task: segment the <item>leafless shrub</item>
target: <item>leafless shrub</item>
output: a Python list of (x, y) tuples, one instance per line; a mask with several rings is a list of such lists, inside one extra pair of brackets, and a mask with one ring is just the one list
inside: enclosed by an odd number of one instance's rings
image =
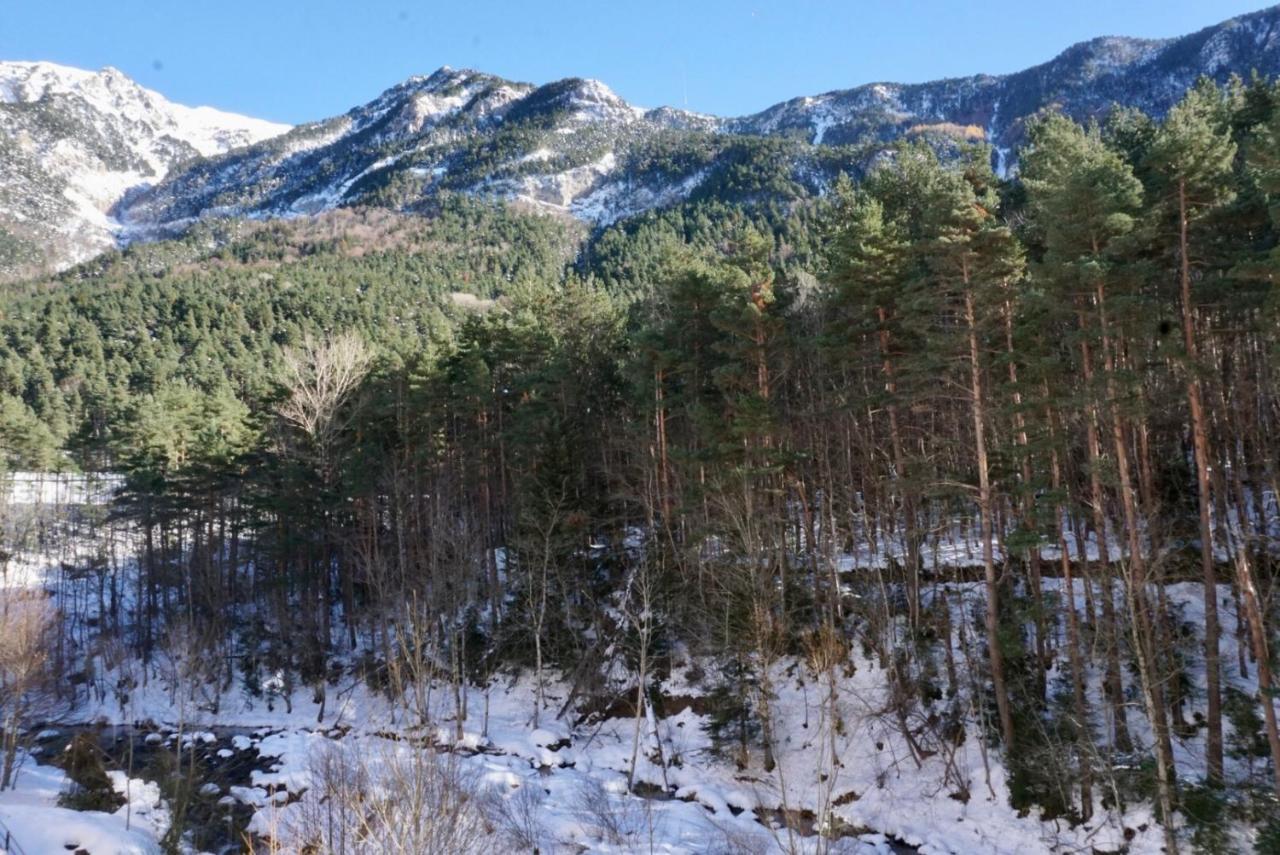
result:
[(0, 585), (7, 585), (11, 565), (14, 559), (31, 548), (35, 542), (38, 525), (38, 510), (32, 506), (12, 504), (8, 495), (0, 493), (0, 534)]
[(576, 792), (575, 812), (583, 825), (594, 830), (601, 840), (614, 846), (627, 847), (631, 850), (638, 849), (646, 837), (651, 844), (654, 831), (654, 818), (649, 802), (628, 793), (611, 794), (599, 780), (593, 778), (584, 780)]
[(0, 771), (0, 791), (12, 785), (22, 729), (34, 720), (47, 718), (56, 705), (56, 676), (49, 657), (58, 629), (58, 614), (45, 593), (0, 588), (0, 750), (4, 751)]
[(157, 666), (168, 689), (170, 706), (179, 712), (180, 720), (185, 720), (189, 711), (198, 710), (216, 713), (220, 702), (220, 686), (224, 683), (226, 664), (216, 653), (218, 641), (215, 629), (207, 628), (202, 632), (192, 623), (184, 620), (173, 622), (165, 632), (157, 651)]
[(364, 763), (344, 744), (326, 741), (309, 755), (308, 769), (312, 786), (298, 807), (298, 817), (289, 824), (292, 837), (324, 852), (358, 852), (356, 835), (363, 821), (363, 806), (369, 787), (368, 774)]
[(546, 794), (539, 786), (525, 783), (510, 793), (491, 793), (488, 803), (489, 814), (498, 832), (512, 851), (532, 853), (540, 853), (553, 851), (548, 839), (548, 833), (541, 820), (541, 813)]
[(332, 744), (313, 753), (310, 765), (312, 785), (285, 825), (288, 835), (306, 851), (378, 855), (420, 855), (424, 853), (478, 854), (491, 848), (493, 827), (489, 822), (488, 805), (476, 781), (456, 757), (408, 747), (399, 743), (388, 743), (370, 751), (367, 745)]
[(705, 842), (708, 852), (714, 855), (753, 855), (773, 848), (774, 839), (762, 829), (758, 830), (747, 829), (740, 826), (707, 818), (710, 826), (708, 838)]

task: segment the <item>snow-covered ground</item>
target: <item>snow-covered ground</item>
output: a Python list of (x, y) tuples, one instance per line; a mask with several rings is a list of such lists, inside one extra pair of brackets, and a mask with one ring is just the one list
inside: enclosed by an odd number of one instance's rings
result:
[[(91, 662), (97, 680), (62, 722), (149, 723), (199, 739), (201, 729), (242, 728), (228, 752), (254, 751), (268, 760), (248, 782), (215, 795), (253, 808), (250, 829), (281, 852), (296, 852), (332, 826), (341, 783), (359, 779), (363, 799), (389, 801), (404, 821), (416, 795), (442, 799), (442, 788), (467, 792), (466, 806), (486, 812), (476, 851), (529, 851), (531, 840), (543, 852), (818, 852), (891, 853), (1160, 852), (1163, 836), (1148, 803), (1131, 803), (1123, 814), (1098, 807), (1090, 821), (1077, 825), (1014, 809), (999, 752), (986, 750), (979, 713), (962, 695), (963, 737), (936, 741), (918, 761), (890, 713), (887, 674), (875, 656), (854, 643), (834, 668), (817, 671), (805, 660), (784, 657), (767, 666), (776, 765), (769, 770), (757, 745), (743, 763), (712, 740), (706, 675), (721, 664), (678, 654), (661, 690), (662, 716), (649, 709), (638, 724), (624, 706), (591, 715), (569, 704), (570, 685), (553, 675), (544, 687), (542, 707), (531, 674), (504, 674), (485, 686), (454, 687), (445, 683), (395, 699), (370, 687), (351, 669), (319, 698), (313, 686), (286, 690), (284, 681), (268, 677), (252, 693), (239, 684), (224, 692), (185, 681), (171, 663)], [(168, 827), (169, 814), (154, 784), (114, 774), (112, 784), (130, 800), (113, 815), (71, 812), (56, 805), (66, 781), (58, 771), (25, 758), (15, 791), (0, 794), (0, 818), (18, 843), (9, 854), (54, 851), (75, 841), (91, 852), (152, 852)], [(110, 544), (50, 542), (9, 562), (8, 584), (41, 587), (85, 603), (88, 579), (71, 581), (58, 568), (106, 549), (121, 551), (111, 562), (129, 572), (129, 537), (115, 537)], [(14, 498), (33, 505), (102, 501), (100, 485), (19, 478)], [(1235, 667), (1235, 621), (1228, 586), (1221, 587), (1223, 681), (1252, 694), (1257, 685)], [(931, 589), (945, 594), (959, 629), (983, 609), (980, 585), (953, 581)], [(1173, 613), (1191, 628), (1203, 625), (1201, 586), (1181, 582), (1165, 588)], [(929, 547), (935, 566), (968, 564), (971, 535), (958, 525)], [(1180, 775), (1190, 783), (1204, 775), (1198, 730), (1175, 744)], [(1105, 734), (1099, 672), (1088, 674), (1097, 738)], [(884, 559), (869, 549), (844, 559), (848, 572), (881, 565)], [(1138, 743), (1151, 743), (1136, 702), (1129, 722)], [(980, 657), (972, 632), (955, 638), (957, 649)], [(1064, 653), (1047, 677), (1051, 684), (1066, 685)], [(1254, 772), (1232, 758), (1227, 773), (1240, 780)], [(1063, 580), (1047, 578), (1046, 595), (1064, 597)], [(1065, 626), (1051, 627), (1054, 645), (1065, 645)], [(629, 675), (618, 674), (614, 686), (623, 698)], [(1204, 672), (1191, 672), (1192, 691), (1203, 686)], [(1076, 583), (1077, 607), (1085, 611), (1084, 587)]]
[[(200, 711), (194, 691), (175, 705), (159, 673), (122, 708), (114, 697), (78, 710), (83, 720), (151, 720), (189, 729), (234, 726), (258, 731), (244, 744), (275, 760), (267, 771), (254, 772), (251, 787), (232, 789), (231, 796), (258, 809), (250, 828), (293, 852), (325, 801), (319, 763), (339, 756), (366, 775), (392, 764), (399, 779), (406, 754), (439, 757), (428, 745), (455, 752), (459, 779), (477, 791), (515, 805), (536, 804), (532, 823), (546, 852), (816, 852), (832, 845), (805, 827), (789, 833), (776, 818), (807, 816), (812, 824), (826, 803), (847, 833), (837, 851), (889, 853), (889, 837), (927, 853), (1011, 853), (1124, 849), (1126, 828), (1136, 832), (1127, 852), (1160, 852), (1159, 833), (1147, 806), (1139, 805), (1122, 818), (1100, 812), (1092, 822), (1076, 827), (1019, 815), (1011, 808), (1003, 770), (993, 757), (988, 790), (980, 740), (973, 728), (953, 756), (936, 755), (917, 768), (893, 722), (884, 713), (885, 680), (875, 664), (854, 654), (849, 675), (838, 678), (835, 708), (843, 723), (833, 735), (826, 686), (800, 662), (782, 661), (774, 667), (777, 768), (765, 773), (757, 755), (745, 770), (714, 750), (704, 717), (695, 711), (701, 688), (676, 676), (663, 687), (667, 697), (685, 701), (685, 709), (645, 719), (632, 793), (627, 786), (635, 728), (634, 718), (616, 717), (573, 725), (573, 715), (555, 718), (568, 689), (559, 681), (546, 688), (546, 705), (535, 727), (536, 690), (530, 677), (468, 689), (460, 737), (451, 688), (437, 685), (430, 701), (430, 723), (354, 681), (330, 688), (324, 716), (309, 689), (293, 693), (288, 713), (282, 697), (250, 700), (233, 692), (217, 715)], [(833, 743), (839, 764), (829, 762)]]
[(91, 473), (74, 475), (36, 472), (11, 472), (0, 475), (0, 493), (7, 497), (7, 505), (14, 506), (53, 508), (84, 505), (101, 506), (107, 504), (122, 484), (122, 478), (114, 475)]
[(42, 855), (61, 852), (86, 852), (92, 855), (158, 855), (162, 851), (158, 841), (168, 827), (169, 819), (155, 784), (136, 779), (131, 780), (121, 773), (111, 774), (112, 786), (129, 801), (115, 813), (73, 810), (58, 806), (59, 797), (68, 790), (71, 781), (58, 768), (48, 765), (38, 765), (35, 759), (24, 753), (20, 757), (14, 789), (0, 791), (0, 855)]

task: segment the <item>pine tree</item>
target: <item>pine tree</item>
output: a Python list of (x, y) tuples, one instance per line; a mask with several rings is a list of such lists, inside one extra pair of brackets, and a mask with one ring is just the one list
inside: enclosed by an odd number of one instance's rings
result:
[(967, 367), (967, 377), (959, 384), (967, 386), (972, 427), (973, 454), (986, 598), (986, 631), (990, 668), (1004, 745), (1010, 751), (1016, 744), (1001, 628), (1000, 580), (996, 566), (996, 488), (991, 478), (991, 396), (987, 343), (1000, 293), (1022, 275), (1022, 252), (1008, 227), (998, 217), (999, 202), (994, 190), (994, 177), (979, 157), (971, 159), (965, 172), (949, 171), (939, 174), (931, 187), (926, 210), (928, 237), (918, 248), (925, 253), (924, 276), (928, 287), (935, 289), (944, 325), (931, 345), (960, 354)]
[[(1095, 351), (1100, 350), (1102, 319), (1109, 311), (1115, 287), (1116, 267), (1123, 263), (1123, 239), (1134, 230), (1143, 199), (1143, 189), (1130, 167), (1104, 144), (1096, 127), (1086, 130), (1062, 116), (1051, 115), (1032, 126), (1023, 159), (1023, 180), (1027, 191), (1030, 222), (1044, 248), (1042, 263), (1034, 270), (1047, 298), (1063, 316), (1075, 318), (1074, 331), (1066, 350), (1055, 350), (1052, 356), (1065, 362), (1051, 379), (1055, 383), (1064, 373), (1076, 373), (1086, 381), (1083, 393), (1089, 488), (1086, 505), (1092, 509), (1100, 562), (1104, 630), (1107, 634), (1105, 685), (1112, 709), (1114, 747), (1123, 753), (1131, 748), (1120, 660), (1122, 635), (1115, 609), (1110, 567), (1101, 431), (1104, 412), (1118, 420), (1117, 379), (1106, 368), (1101, 388), (1091, 383), (1096, 367)], [(1061, 407), (1061, 392), (1056, 389), (1049, 396)], [(1140, 576), (1140, 556), (1134, 574)]]
[(829, 322), (828, 348), (840, 361), (856, 361), (869, 350), (868, 343), (873, 342), (884, 391), (870, 405), (884, 404), (893, 464), (890, 476), (904, 515), (908, 614), (912, 627), (920, 622), (920, 534), (917, 516), (918, 486), (912, 482), (912, 469), (907, 458), (901, 414), (900, 367), (903, 352), (912, 349), (909, 321), (901, 317), (898, 302), (906, 289), (911, 259), (903, 224), (887, 216), (885, 205), (875, 196), (874, 182), (871, 189), (859, 192), (848, 186), (840, 192), (841, 203), (836, 211), (839, 227), (832, 245), (831, 280), (834, 289), (830, 301), (833, 316)]
[(1194, 268), (1200, 267), (1204, 249), (1197, 226), (1210, 212), (1230, 201), (1234, 194), (1231, 179), (1236, 147), (1224, 122), (1223, 95), (1211, 83), (1201, 83), (1172, 108), (1159, 129), (1146, 159), (1153, 176), (1154, 198), (1171, 258), (1175, 265), (1182, 325), (1187, 404), (1190, 416), (1196, 475), (1201, 560), (1205, 610), (1205, 657), (1207, 684), (1206, 749), (1209, 782), (1219, 785), (1223, 780), (1223, 748), (1219, 646), (1219, 626), (1212, 518), (1210, 429), (1204, 401), (1198, 327), (1201, 323), (1193, 291)]

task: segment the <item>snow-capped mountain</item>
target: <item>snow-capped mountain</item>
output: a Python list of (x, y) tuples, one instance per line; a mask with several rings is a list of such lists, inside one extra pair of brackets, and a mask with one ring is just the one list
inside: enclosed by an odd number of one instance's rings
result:
[(158, 186), (125, 199), (118, 215), (134, 235), (185, 224), (198, 217), (212, 215), (298, 216), (360, 201), (406, 208), (445, 189), (519, 200), (602, 224), (679, 198), (682, 192), (664, 179), (651, 184), (641, 180), (633, 155), (665, 132), (715, 132), (722, 124), (718, 119), (666, 108), (648, 111), (630, 105), (597, 80), (568, 79), (540, 86), (510, 81), (479, 72), (444, 68), (427, 77), (413, 77), (340, 117), (297, 127), (289, 133), (223, 157), (192, 162)]
[(1253, 71), (1268, 77), (1280, 73), (1280, 6), (1241, 16), (1183, 37), (1162, 40), (1104, 37), (1073, 45), (1049, 62), (1005, 76), (980, 75), (918, 84), (879, 83), (784, 102), (751, 116), (726, 123), (733, 132), (757, 134), (797, 133), (816, 143), (839, 144), (892, 139), (931, 125), (949, 125), (963, 133), (984, 138), (1006, 156), (1022, 141), (1026, 119), (1044, 109), (1058, 109), (1078, 119), (1103, 115), (1116, 104), (1137, 107), (1159, 117), (1204, 74), (1222, 83), (1235, 73), (1247, 80)]
[(10, 263), (37, 265), (44, 259), (63, 264), (88, 258), (116, 244), (118, 229), (109, 211), (129, 190), (161, 181), (174, 166), (194, 158), (215, 156), (287, 131), (289, 127), (203, 107), (193, 108), (171, 103), (159, 94), (143, 88), (114, 68), (93, 72), (42, 62), (0, 62), (0, 266), (4, 266), (7, 247)]
[(39, 239), (47, 257), (64, 264), (118, 241), (163, 236), (207, 216), (292, 217), (359, 203), (415, 211), (446, 191), (501, 198), (602, 225), (699, 194), (732, 200), (818, 194), (839, 171), (857, 172), (894, 138), (923, 135), (943, 146), (958, 140), (988, 140), (995, 148), (998, 168), (1010, 164), (1030, 116), (1054, 108), (1080, 119), (1099, 115), (1122, 103), (1161, 116), (1201, 74), (1222, 82), (1232, 75), (1280, 75), (1280, 7), (1272, 7), (1171, 40), (1104, 37), (1075, 45), (1047, 63), (1006, 76), (981, 75), (917, 84), (878, 83), (784, 102), (751, 116), (725, 119), (664, 107), (648, 110), (630, 105), (598, 81), (573, 78), (537, 86), (470, 70), (441, 69), (429, 76), (411, 78), (343, 115), (290, 129), (226, 114), (178, 107), (111, 70), (94, 74), (40, 64), (0, 64), (0, 266), (5, 256), (5, 231)]

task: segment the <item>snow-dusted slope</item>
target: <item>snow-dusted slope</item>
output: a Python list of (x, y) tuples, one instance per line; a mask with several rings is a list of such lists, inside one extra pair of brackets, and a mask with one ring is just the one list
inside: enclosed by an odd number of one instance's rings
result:
[(147, 236), (208, 215), (297, 216), (358, 202), (408, 208), (444, 189), (497, 196), (602, 223), (651, 207), (668, 186), (681, 186), (688, 176), (653, 187), (640, 176), (630, 153), (666, 132), (715, 131), (720, 120), (669, 109), (649, 111), (628, 104), (598, 80), (568, 79), (537, 87), (478, 72), (444, 67), (429, 76), (413, 77), (342, 116), (302, 126), (285, 135), (217, 159), (192, 163), (161, 185), (125, 201), (119, 214), (133, 235)]
[(1060, 109), (1078, 119), (1100, 116), (1117, 104), (1141, 108), (1152, 115), (1161, 116), (1203, 74), (1223, 83), (1234, 73), (1247, 80), (1254, 69), (1265, 76), (1280, 73), (1280, 6), (1240, 16), (1183, 37), (1161, 40), (1103, 37), (1076, 44), (1048, 62), (1007, 76), (981, 75), (915, 84), (877, 83), (816, 96), (793, 99), (728, 123), (730, 131), (752, 134), (798, 134), (815, 143), (836, 144), (892, 139), (937, 124), (985, 137), (999, 149), (1010, 150), (1022, 141), (1025, 120), (1044, 108)]
[[(162, 234), (209, 215), (296, 216), (343, 205), (368, 204), (413, 210), (444, 190), (516, 200), (601, 225), (702, 192), (735, 199), (820, 191), (838, 171), (857, 172), (882, 146), (900, 137), (923, 135), (941, 145), (986, 139), (996, 147), (998, 168), (1010, 162), (1029, 116), (1053, 108), (1082, 119), (1101, 115), (1119, 102), (1160, 116), (1202, 73), (1224, 82), (1231, 74), (1280, 73), (1280, 6), (1228, 21), (1185, 37), (1160, 41), (1106, 37), (1078, 44), (1044, 65), (1006, 76), (984, 75), (912, 85), (876, 84), (788, 101), (746, 118), (721, 119), (668, 108), (645, 110), (628, 104), (600, 82), (573, 78), (536, 87), (473, 71), (443, 68), (430, 76), (412, 78), (343, 116), (297, 128), (289, 134), (212, 160), (193, 163), (157, 187), (126, 200), (119, 213), (136, 238)], [(821, 147), (850, 146), (834, 153)]]
[(601, 225), (701, 194), (728, 201), (790, 200), (821, 192), (839, 171), (856, 173), (896, 138), (922, 136), (944, 149), (959, 140), (992, 142), (998, 169), (1011, 163), (1030, 116), (1055, 108), (1081, 120), (1102, 115), (1119, 103), (1160, 116), (1203, 74), (1222, 82), (1232, 75), (1280, 74), (1280, 7), (1272, 7), (1177, 39), (1151, 40), (1105, 37), (1075, 45), (1047, 63), (1007, 76), (982, 75), (917, 84), (879, 83), (787, 101), (750, 116), (728, 120), (665, 107), (647, 110), (630, 105), (599, 81), (572, 78), (538, 86), (447, 66), (428, 76), (413, 77), (343, 115), (290, 129), (237, 116), (173, 105), (110, 69), (95, 73), (37, 63), (0, 63), (0, 276), (35, 257), (63, 264), (87, 257), (116, 241), (166, 236), (209, 216), (292, 217), (358, 204), (421, 211), (443, 191), (501, 198)]
[(0, 102), (11, 104), (31, 104), (58, 95), (77, 97), (100, 116), (128, 125), (137, 135), (133, 141), (139, 151), (149, 153), (153, 163), (163, 163), (168, 152), (165, 147), (156, 148), (156, 143), (165, 136), (186, 143), (202, 155), (209, 156), (286, 132), (289, 126), (204, 107), (189, 107), (169, 102), (162, 96), (137, 84), (118, 70), (110, 67), (94, 72), (46, 62), (0, 62)]
[(109, 213), (130, 189), (160, 181), (175, 165), (199, 156), (215, 156), (287, 131), (289, 127), (203, 107), (193, 108), (172, 103), (111, 67), (95, 72), (42, 62), (0, 62), (0, 267), (5, 263), (6, 231), (11, 255), (27, 248), (26, 261), (34, 267), (45, 261), (58, 265), (87, 258), (114, 244), (117, 227)]

